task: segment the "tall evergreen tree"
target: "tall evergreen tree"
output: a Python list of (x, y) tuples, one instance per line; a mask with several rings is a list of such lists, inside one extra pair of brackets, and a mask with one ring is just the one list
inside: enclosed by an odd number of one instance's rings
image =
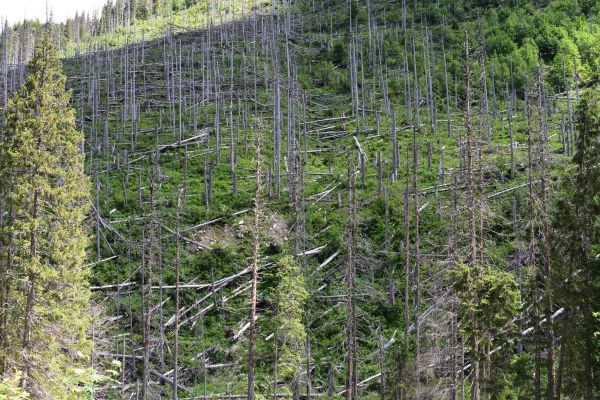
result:
[(0, 227), (2, 278), (2, 371), (4, 375), (19, 374), (21, 389), (30, 394), (32, 399), (58, 399), (83, 398), (91, 376), (91, 370), (86, 368), (91, 351), (91, 342), (86, 338), (91, 319), (89, 311), (89, 291), (86, 285), (88, 270), (84, 265), (86, 247), (88, 240), (83, 226), (90, 186), (83, 172), (81, 149), (83, 135), (76, 130), (74, 110), (69, 106), (70, 92), (65, 90), (65, 80), (58, 57), (47, 36), (42, 36), (35, 47), (34, 56), (28, 66), (29, 76), (10, 101), (6, 113), (6, 129), (0, 140), (0, 199), (3, 209), (10, 211)]
[(563, 187), (567, 195), (559, 201), (555, 223), (557, 231), (561, 238), (561, 246), (555, 246), (555, 258), (558, 264), (555, 282), (557, 289), (557, 300), (565, 309), (564, 316), (560, 321), (558, 329), (562, 337), (561, 349), (562, 359), (566, 359), (562, 375), (558, 379), (562, 381), (558, 390), (588, 399), (597, 398), (598, 393), (597, 382), (594, 381), (598, 366), (597, 353), (597, 340), (593, 337), (598, 324), (593, 315), (594, 304), (598, 304), (599, 262), (598, 256), (600, 245), (600, 222), (598, 218), (600, 214), (600, 90), (596, 88), (589, 91), (582, 99), (578, 108), (577, 125), (578, 132), (577, 149), (573, 159), (577, 169), (573, 175), (566, 178)]
[(300, 371), (304, 346), (306, 339), (306, 331), (302, 323), (303, 313), (303, 304), (308, 296), (305, 281), (302, 275), (301, 266), (291, 257), (284, 257), (278, 263), (277, 275), (278, 283), (274, 291), (273, 295), (277, 309), (276, 315), (274, 319), (276, 328), (278, 374), (283, 378), (291, 379), (292, 391), (299, 391)]
[[(517, 282), (511, 274), (487, 265), (470, 265), (459, 263), (448, 272), (453, 291), (457, 299), (459, 322), (461, 326), (460, 331), (465, 342), (470, 343), (469, 353), (472, 369), (477, 368), (482, 364), (486, 366), (486, 370), (493, 368), (499, 369), (493, 374), (483, 374), (476, 383), (477, 389), (484, 395), (479, 398), (490, 398), (494, 399), (505, 398), (506, 394), (506, 380), (502, 373), (502, 364), (509, 360), (510, 348), (494, 348), (497, 344), (507, 341), (514, 333), (515, 326), (514, 319), (518, 313), (520, 301)], [(492, 349), (495, 355), (492, 362)]]

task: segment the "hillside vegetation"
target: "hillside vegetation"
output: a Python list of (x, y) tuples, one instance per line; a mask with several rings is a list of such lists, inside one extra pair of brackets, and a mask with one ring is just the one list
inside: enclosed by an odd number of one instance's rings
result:
[[(0, 104), (4, 112), (0, 126), (0, 266), (3, 272), (0, 398), (41, 398), (156, 399), (260, 398), (503, 399), (593, 399), (600, 396), (598, 334), (599, 173), (600, 95), (600, 7), (595, 0), (493, 1), (270, 0), (119, 1), (93, 18), (79, 16), (64, 23), (27, 22), (1, 31)], [(18, 148), (19, 112), (9, 101), (37, 64), (26, 64), (43, 35), (49, 35), (61, 58), (78, 129), (82, 132), (83, 170), (91, 182), (86, 227), (90, 239), (87, 261), (68, 266), (82, 275), (73, 276), (91, 297), (85, 319), (91, 344), (72, 357), (76, 374), (49, 373), (51, 384), (23, 380), (23, 372), (42, 377), (48, 363), (19, 357), (28, 313), (26, 278), (38, 273), (13, 254), (36, 241), (23, 233), (15, 243), (16, 203), (36, 191), (28, 186), (15, 196), (16, 179), (33, 173), (16, 165)], [(52, 350), (58, 370), (76, 349), (66, 340)], [(67, 310), (52, 314), (61, 302), (43, 301), (38, 312), (64, 318)], [(62, 324), (54, 331), (40, 327), (37, 335), (67, 335)], [(63, 175), (47, 184), (63, 187)], [(50, 248), (65, 237), (44, 244)]]

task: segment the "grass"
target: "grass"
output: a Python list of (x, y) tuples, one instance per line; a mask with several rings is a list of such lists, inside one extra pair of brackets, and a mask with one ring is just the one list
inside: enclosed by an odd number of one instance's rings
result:
[[(382, 320), (385, 338), (403, 330), (402, 299), (393, 307), (387, 299), (388, 274), (397, 282), (397, 293), (403, 293), (404, 243), (404, 191), (413, 179), (411, 146), (414, 140), (418, 143), (418, 187), (421, 191), (420, 231), (423, 275), (432, 279), (444, 270), (448, 243), (453, 238), (460, 246), (461, 236), (452, 238), (455, 227), (460, 232), (466, 222), (464, 190), (445, 190), (455, 175), (460, 187), (465, 177), (456, 138), (465, 136), (464, 117), (461, 111), (452, 111), (453, 137), (448, 137), (445, 127), (445, 108), (439, 107), (437, 132), (433, 134), (426, 111), (422, 110), (423, 129), (413, 134), (412, 128), (398, 132), (400, 167), (395, 181), (390, 180), (391, 116), (380, 113), (379, 130), (374, 113), (368, 113), (369, 132), (355, 134), (367, 155), (364, 187), (358, 177), (360, 249), (359, 291), (373, 292), (371, 296), (359, 301), (360, 334), (359, 379), (374, 375), (379, 368), (372, 355), (376, 348), (373, 327)], [(305, 172), (305, 180), (307, 249), (327, 244), (323, 253), (306, 259), (306, 271), (312, 271), (338, 249), (342, 254), (323, 271), (308, 282), (315, 296), (309, 303), (309, 331), (314, 341), (315, 379), (324, 385), (327, 361), (341, 367), (344, 361), (343, 351), (345, 315), (342, 306), (323, 297), (343, 294), (348, 157), (357, 160), (353, 135), (356, 129), (351, 113), (351, 98), (344, 80), (346, 72), (336, 72), (329, 85), (322, 85), (320, 72), (312, 68), (311, 57), (299, 56), (298, 72), (310, 94), (307, 112), (311, 121), (345, 115), (349, 118), (333, 122), (331, 131), (348, 131), (349, 135), (337, 140), (324, 139), (325, 133), (307, 132), (301, 143), (311, 149), (331, 150), (307, 153)], [(100, 213), (130, 242), (122, 242), (111, 231), (103, 231), (101, 255), (119, 254), (119, 258), (94, 266), (94, 285), (123, 282), (130, 277), (141, 282), (135, 271), (141, 267), (145, 249), (139, 246), (143, 234), (147, 238), (150, 193), (148, 189), (149, 155), (157, 144), (177, 143), (179, 130), (171, 131), (169, 117), (165, 111), (164, 128), (157, 141), (154, 132), (139, 135), (133, 152), (125, 134), (121, 139), (111, 136), (119, 155), (128, 149), (130, 161), (138, 159), (127, 168), (110, 168), (99, 176), (101, 187)], [(188, 199), (182, 213), (182, 225), (188, 227), (223, 216), (221, 224), (233, 226), (240, 221), (232, 213), (251, 207), (254, 192), (255, 134), (263, 135), (265, 166), (272, 165), (271, 113), (268, 107), (260, 107), (260, 113), (247, 121), (250, 128), (252, 119), (262, 120), (265, 127), (260, 131), (240, 126), (237, 148), (238, 192), (234, 195), (228, 158), (229, 128), (221, 117), (221, 132), (225, 146), (213, 171), (213, 197), (208, 209), (204, 204), (204, 179), (206, 162), (215, 163), (214, 104), (210, 104), (199, 112), (198, 126), (211, 128), (210, 142), (190, 145), (188, 149)], [(242, 393), (245, 387), (245, 342), (232, 340), (233, 334), (247, 318), (247, 296), (238, 296), (217, 313), (208, 313), (203, 321), (206, 346), (217, 345), (218, 349), (210, 354), (210, 363), (236, 362), (234, 367), (209, 372), (207, 388), (202, 381), (196, 381), (195, 393)], [(513, 197), (518, 210), (528, 206), (523, 187), (489, 199), (484, 210), (486, 217), (485, 238), (488, 261), (498, 268), (509, 269), (515, 241), (523, 240), (523, 234), (515, 232), (512, 221)], [(209, 282), (213, 270), (217, 279), (230, 275), (249, 265), (250, 247), (247, 235), (234, 244), (203, 251), (182, 248), (182, 281)], [(529, 180), (526, 172), (517, 171), (514, 179), (510, 179), (508, 126), (503, 112), (494, 122), (491, 146), (482, 145), (481, 158), (485, 179), (483, 197), (524, 184)], [(207, 20), (203, 2), (173, 17), (138, 22), (134, 30), (123, 30), (96, 39), (98, 44), (117, 47), (140, 39), (149, 40), (176, 26), (205, 27)], [(155, 194), (161, 223), (173, 229), (177, 194), (184, 181), (184, 150), (180, 148), (161, 153), (160, 163), (161, 173), (165, 178)], [(269, 317), (273, 307), (267, 295), (273, 281), (269, 271), (261, 275), (259, 310), (266, 315), (259, 321), (259, 386), (264, 395), (270, 391), (274, 348), (264, 339), (275, 330)], [(122, 296), (106, 298), (105, 306), (109, 315), (127, 315), (132, 307), (134, 332), (140, 333), (141, 296), (138, 289)], [(202, 348), (199, 329), (184, 326), (182, 330), (182, 355), (180, 361), (190, 381), (199, 363), (190, 359)], [(286, 189), (280, 195), (265, 199), (266, 216), (279, 213), (291, 224), (294, 218)], [(162, 251), (163, 283), (173, 285), (175, 242), (171, 239), (164, 239)], [(139, 128), (152, 130), (158, 122), (158, 109), (142, 103)], [(391, 101), (400, 128), (412, 124), (400, 95), (392, 95)], [(526, 120), (518, 111), (513, 125), (515, 142), (527, 143)], [(566, 156), (554, 153), (552, 166), (553, 185), (565, 174)], [(377, 167), (374, 161), (377, 151), (383, 155), (383, 174), (388, 197), (378, 192)], [(558, 114), (549, 121), (552, 150), (560, 150)], [(147, 60), (161, 61), (163, 49), (158, 41), (147, 47)], [(474, 115), (474, 138), (481, 141), (485, 133), (476, 109)], [(172, 292), (167, 292), (164, 310), (166, 319), (175, 312)], [(527, 149), (520, 146), (515, 149), (515, 163), (527, 165)], [(65, 70), (72, 75), (78, 74), (81, 60), (65, 60)], [(105, 168), (114, 163), (115, 154), (93, 154)], [(259, 100), (268, 106), (273, 102), (259, 79)], [(234, 78), (237, 85), (241, 82), (242, 59), (236, 56)], [(281, 254), (267, 254), (268, 239), (262, 245), (263, 262), (276, 260)], [(202, 294), (187, 290), (183, 295), (183, 304), (189, 304)], [(141, 85), (143, 72), (151, 72), (150, 63), (138, 66), (137, 84)], [(432, 281), (423, 282), (424, 299), (437, 289)], [(155, 89), (149, 95), (161, 100), (160, 106), (168, 110), (164, 94)], [(115, 329), (122, 333), (129, 332), (128, 318), (122, 318)], [(410, 237), (414, 237), (415, 210), (412, 201), (409, 208), (411, 228)], [(295, 49), (300, 55), (312, 48), (313, 43), (299, 43)], [(180, 37), (183, 48), (191, 47), (195, 39), (189, 35)], [(314, 40), (326, 47), (328, 34), (319, 35), (313, 31)], [(139, 175), (142, 182), (142, 207), (137, 205)], [(437, 174), (443, 150), (444, 182)], [(184, 137), (194, 136), (191, 125), (186, 122)], [(111, 133), (116, 131), (117, 124), (112, 113), (109, 125)], [(331, 195), (316, 201), (319, 194), (333, 187)], [(343, 369), (334, 376), (338, 385), (343, 383)], [(365, 83), (369, 88), (379, 83), (368, 78)], [(85, 98), (86, 93), (76, 86), (75, 93)], [(228, 70), (223, 72), (223, 82), (229, 82)], [(184, 111), (184, 121), (190, 121), (189, 109)], [(291, 160), (282, 159), (282, 172)], [(121, 186), (123, 182), (128, 200), (126, 204)], [(225, 297), (232, 294), (233, 286), (224, 291)], [(126, 121), (124, 132), (130, 132), (130, 121)], [(100, 95), (101, 106), (105, 106), (107, 99)], [(260, 66), (266, 60), (260, 55), (257, 60)], [(104, 70), (100, 79), (106, 79), (109, 72)], [(155, 324), (153, 336), (158, 335), (159, 327)], [(238, 39), (236, 49), (246, 45)], [(443, 96), (437, 95), (438, 104), (442, 104)], [(291, 252), (289, 243), (282, 251)], [(343, 206), (338, 207), (338, 192)], [(283, 100), (284, 114), (289, 110)], [(519, 212), (517, 218), (524, 218), (525, 213)], [(285, 175), (281, 187), (287, 187)], [(159, 77), (154, 83), (165, 84)], [(500, 102), (500, 111), (507, 106)], [(281, 154), (286, 154), (285, 142)]]

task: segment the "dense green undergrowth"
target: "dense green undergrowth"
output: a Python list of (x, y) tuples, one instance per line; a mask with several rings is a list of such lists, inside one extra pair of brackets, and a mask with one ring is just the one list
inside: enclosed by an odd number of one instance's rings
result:
[[(576, 106), (599, 80), (600, 29), (597, 5), (591, 1), (411, 1), (403, 18), (402, 2), (299, 1), (281, 8), (260, 2), (258, 17), (240, 13), (240, 2), (211, 28), (214, 42), (207, 43), (209, 1), (201, 1), (170, 16), (154, 16), (96, 36), (89, 34), (77, 45), (69, 37), (62, 49), (70, 56), (76, 47), (115, 49), (63, 60), (86, 141), (86, 171), (97, 185), (90, 220), (96, 238), (90, 254), (94, 295), (110, 322), (101, 325), (103, 353), (140, 355), (145, 270), (153, 253), (152, 367), (163, 372), (172, 369), (173, 328), (161, 329), (174, 313), (177, 193), (184, 193), (180, 223), (182, 230), (219, 218), (217, 222), (184, 233), (188, 241), (180, 241), (181, 283), (209, 283), (235, 274), (250, 266), (257, 134), (262, 136), (264, 166), (272, 171), (264, 186), (259, 293), (257, 392), (266, 398), (276, 391), (290, 393), (290, 375), (280, 377), (279, 387), (273, 388), (277, 350), (272, 335), (281, 324), (277, 314), (282, 288), (281, 263), (296, 272), (287, 256), (295, 253), (294, 239), (301, 233), (302, 251), (323, 247), (317, 254), (296, 257), (308, 295), (303, 304), (302, 323), (311, 345), (309, 356), (302, 345), (301, 371), (310, 370), (313, 394), (326, 396), (330, 378), (337, 394), (344, 388), (346, 310), (344, 305), (348, 212), (348, 158), (357, 163), (358, 243), (358, 381), (365, 380), (386, 369), (387, 399), (404, 385), (412, 397), (419, 379), (423, 398), (445, 398), (452, 381), (442, 347), (450, 339), (444, 328), (454, 324), (450, 269), (467, 254), (466, 134), (466, 64), (472, 68), (471, 137), (474, 143), (473, 170), (486, 269), (511, 291), (518, 282), (519, 294), (510, 291), (511, 305), (526, 311), (534, 299), (538, 270), (526, 260), (530, 238), (530, 178), (537, 194), (540, 175), (536, 151), (547, 145), (549, 191), (558, 198), (566, 178), (576, 173), (571, 160), (576, 144)], [(180, 381), (196, 395), (246, 392), (246, 335), (237, 335), (248, 320), (248, 295), (245, 276), (190, 311), (185, 320), (213, 301), (218, 307), (183, 324), (180, 333)], [(534, 398), (534, 351), (517, 352), (511, 343), (498, 352), (484, 388), (492, 398)], [(260, 35), (292, 20), (293, 30), (277, 34), (278, 72), (282, 77), (282, 180), (280, 193), (276, 193), (273, 134), (274, 80), (273, 44)], [(303, 152), (305, 222), (299, 234), (288, 175), (294, 166), (289, 138), (297, 139)], [(419, 378), (400, 375), (416, 363), (414, 338), (409, 342), (410, 355), (403, 357), (405, 321), (405, 282), (409, 282), (410, 319), (423, 314)], [(415, 275), (405, 276), (406, 257), (414, 268), (416, 233), (420, 234), (420, 305), (414, 307)], [(538, 67), (543, 81), (543, 123), (548, 143), (538, 141), (536, 111)], [(352, 48), (358, 47), (358, 119), (353, 113)], [(141, 360), (125, 360), (125, 381), (134, 385), (143, 371)], [(207, 289), (182, 289), (181, 304), (187, 308), (207, 293)], [(360, 398), (377, 398), (381, 385), (377, 378), (361, 387)], [(578, 376), (566, 376), (563, 391), (577, 397)], [(245, 28), (216, 33), (220, 24), (235, 20)], [(121, 398), (121, 389), (97, 388), (104, 398)], [(235, 144), (236, 190), (234, 194), (230, 142)], [(180, 135), (185, 140), (207, 131), (207, 138), (180, 145)], [(533, 350), (538, 335), (517, 339)], [(155, 395), (167, 396), (169, 384), (161, 380)], [(394, 173), (394, 118), (399, 169)], [(119, 357), (97, 357), (98, 365), (107, 365)], [(205, 352), (214, 369), (207, 369), (198, 354)], [(253, 17), (262, 24), (257, 35), (251, 34)], [(55, 26), (54, 35), (66, 38), (63, 25)], [(160, 166), (159, 182), (152, 182), (152, 169)], [(185, 99), (171, 100), (182, 84)], [(215, 121), (219, 121), (220, 152), (217, 148)], [(287, 72), (286, 51), (290, 51), (293, 65)], [(470, 398), (469, 380), (460, 374), (467, 388), (463, 394)], [(363, 170), (356, 143), (365, 153)], [(160, 245), (147, 241), (150, 234), (160, 238)], [(220, 78), (203, 87), (211, 73)], [(380, 341), (388, 346), (378, 360)], [(554, 213), (555, 196), (546, 205)], [(515, 340), (515, 326), (505, 340)], [(299, 391), (307, 391), (304, 374)], [(415, 206), (415, 186), (421, 204)], [(165, 146), (156, 158), (156, 146)]]

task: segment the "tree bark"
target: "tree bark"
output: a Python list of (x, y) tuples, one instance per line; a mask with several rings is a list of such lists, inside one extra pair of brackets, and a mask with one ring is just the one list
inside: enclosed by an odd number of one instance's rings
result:
[(262, 129), (255, 129), (256, 139), (256, 152), (255, 185), (254, 210), (252, 257), (252, 270), (251, 287), (250, 310), (250, 323), (248, 353), (248, 373), (247, 400), (254, 400), (255, 396), (254, 388), (255, 372), (255, 357), (256, 335), (256, 312), (257, 294), (258, 272), (260, 237), (261, 190), (262, 161), (261, 156), (261, 139)]

